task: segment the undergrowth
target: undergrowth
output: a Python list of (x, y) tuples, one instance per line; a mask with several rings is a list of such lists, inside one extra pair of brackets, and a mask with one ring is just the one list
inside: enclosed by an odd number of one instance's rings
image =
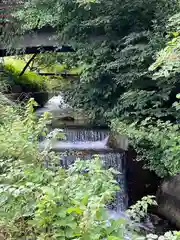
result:
[[(48, 148), (41, 151), (38, 146), (38, 138), (40, 134), (46, 135), (46, 122), (49, 120), (47, 114), (38, 120), (33, 113), (33, 108), (34, 102), (32, 99), (27, 106), (25, 113), (23, 115), (20, 109), (15, 109), (7, 106), (1, 121), (0, 130), (0, 215), (0, 231), (2, 236), (6, 239), (58, 239), (62, 240), (77, 239), (94, 239), (92, 240), (106, 238), (115, 240), (117, 236), (123, 238), (123, 220), (115, 221), (111, 220), (111, 224), (107, 225), (107, 213), (105, 208), (105, 204), (113, 199), (114, 194), (119, 187), (114, 179), (113, 170), (104, 170), (97, 156), (92, 161), (82, 161), (78, 160), (67, 170), (60, 168), (59, 163), (59, 157), (50, 152)], [(44, 167), (45, 160), (50, 162), (48, 169)], [(88, 173), (83, 173), (84, 169), (88, 169)], [(4, 107), (2, 103), (1, 111)]]
[[(78, 159), (68, 169), (64, 169), (59, 166), (59, 157), (55, 153), (51, 152), (51, 142), (55, 139), (50, 139), (47, 133), (46, 124), (50, 121), (50, 117), (46, 112), (42, 118), (37, 119), (32, 107), (37, 104), (31, 98), (25, 110), (17, 106), (13, 106), (2, 103), (0, 105), (1, 113), (0, 120), (0, 236), (2, 239), (15, 240), (19, 239), (46, 240), (54, 239), (59, 240), (125, 240), (127, 235), (133, 237), (130, 239), (154, 239), (152, 235), (144, 237), (133, 234), (135, 230), (131, 227), (128, 233), (126, 226), (130, 226), (127, 219), (120, 218), (117, 220), (109, 219), (108, 212), (106, 208), (106, 204), (112, 201), (119, 187), (117, 183), (114, 179), (116, 172), (112, 169), (104, 169), (102, 163), (97, 155), (93, 159), (84, 161)], [(140, 217), (146, 215), (148, 205), (154, 203), (153, 198), (145, 198), (142, 203), (138, 202), (136, 206), (131, 208), (127, 213), (130, 218), (136, 222), (140, 221)], [(40, 135), (48, 137), (49, 145), (43, 149), (39, 148), (38, 140)], [(178, 239), (176, 232), (168, 233), (170, 237), (165, 239), (171, 240)], [(58, 135), (58, 130), (53, 136)], [(136, 214), (137, 218), (133, 219)]]
[[(137, 160), (139, 161), (143, 160), (146, 167), (155, 172), (158, 176), (162, 177), (166, 177), (175, 175), (179, 173), (180, 165), (180, 137), (179, 130), (180, 126), (178, 120), (176, 123), (172, 123), (169, 121), (164, 122), (160, 120), (155, 120), (151, 118), (147, 118), (140, 123), (138, 121), (130, 124), (125, 122), (118, 119), (112, 120), (111, 125), (113, 130), (125, 135), (128, 137), (129, 145), (133, 146), (137, 153)], [(179, 100), (180, 96), (178, 93), (176, 96), (177, 100), (173, 105), (178, 115), (180, 113), (179, 108), (180, 104)]]

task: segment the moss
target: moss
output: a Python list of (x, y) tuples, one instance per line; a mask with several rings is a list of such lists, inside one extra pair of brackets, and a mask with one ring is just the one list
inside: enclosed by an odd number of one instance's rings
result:
[(21, 89), (26, 92), (30, 91), (46, 91), (48, 87), (47, 80), (47, 78), (40, 76), (37, 74), (28, 70), (26, 70), (24, 74), (21, 76), (19, 76), (21, 72), (25, 65), (24, 61), (19, 59), (11, 58), (10, 59), (9, 57), (4, 59), (3, 69), (4, 71), (4, 76), (6, 76), (6, 80), (9, 85), (11, 86), (15, 85), (19, 85), (23, 88)]
[[(11, 85), (11, 90), (9, 89), (8, 91), (16, 92), (16, 90), (14, 90), (13, 86), (20, 86), (23, 92), (32, 92), (49, 91), (56, 90), (58, 91), (66, 88), (70, 83), (69, 79), (66, 79), (60, 76), (42, 76), (36, 73), (31, 71), (28, 68), (22, 76), (19, 76), (23, 69), (25, 65), (25, 61), (16, 57), (5, 57), (4, 60), (4, 66), (3, 64), (4, 73), (0, 75), (1, 86), (3, 82), (6, 82), (10, 87)], [(50, 64), (49, 66), (45, 67), (39, 62), (35, 62), (34, 68), (35, 67), (43, 68), (43, 72), (50, 73), (54, 72), (55, 73), (60, 73), (66, 70), (70, 73), (79, 75), (81, 72), (83, 67), (75, 67), (69, 70), (67, 70), (67, 66), (64, 64), (61, 65), (57, 64)], [(32, 55), (26, 55), (22, 56), (28, 61), (31, 56)]]

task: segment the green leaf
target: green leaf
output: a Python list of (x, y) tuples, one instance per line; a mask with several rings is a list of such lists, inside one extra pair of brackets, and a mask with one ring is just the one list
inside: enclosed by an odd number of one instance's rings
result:
[(54, 195), (55, 193), (54, 189), (51, 187), (43, 187), (42, 189), (44, 193), (51, 195)]
[(67, 213), (71, 213), (74, 212), (78, 214), (82, 214), (84, 212), (78, 207), (74, 208), (70, 207), (72, 208), (68, 208), (66, 211)]
[(73, 230), (70, 228), (66, 228), (65, 231), (65, 236), (68, 238), (73, 238), (74, 237)]
[(86, 194), (87, 195), (83, 196), (83, 198), (81, 202), (83, 205), (87, 205), (89, 198), (90, 197)]
[(180, 93), (175, 96), (177, 97), (175, 98), (180, 99)]
[(58, 229), (58, 230), (54, 236), (57, 237), (65, 237), (65, 231), (64, 230)]
[(67, 223), (66, 219), (59, 219), (54, 222), (55, 225), (60, 227), (61, 225), (63, 227), (68, 226), (68, 221)]
[(108, 236), (108, 238), (106, 239), (111, 240), (118, 240), (120, 239), (116, 236), (111, 235), (113, 236)]

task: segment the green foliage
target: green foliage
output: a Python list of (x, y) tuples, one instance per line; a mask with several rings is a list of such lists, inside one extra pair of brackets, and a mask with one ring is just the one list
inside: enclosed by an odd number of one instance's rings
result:
[[(90, 161), (82, 161), (78, 160), (67, 170), (60, 168), (59, 163), (59, 157), (52, 153), (48, 147), (41, 152), (38, 146), (38, 140), (39, 134), (46, 134), (46, 125), (49, 117), (46, 113), (39, 121), (35, 116), (33, 109), (34, 101), (31, 99), (25, 111), (21, 116), (21, 109), (9, 107), (2, 104), (1, 109), (6, 108), (1, 117), (3, 121), (0, 126), (0, 204), (1, 208), (0, 215), (0, 233), (6, 239), (20, 239), (24, 237), (32, 239), (58, 239), (63, 240), (73, 239), (92, 240), (105, 238), (110, 239), (123, 239), (124, 229), (123, 220), (111, 220), (107, 222), (108, 216), (105, 208), (105, 204), (112, 200), (116, 192), (119, 188), (114, 178), (114, 171), (103, 169), (102, 165), (98, 157)], [(45, 168), (44, 161), (48, 162), (48, 168)], [(85, 174), (84, 169), (88, 169)]]
[(128, 136), (130, 145), (134, 147), (137, 152), (137, 160), (144, 160), (145, 166), (151, 170), (155, 171), (158, 176), (163, 177), (171, 175), (174, 175), (178, 173), (180, 168), (180, 146), (179, 125), (174, 123), (174, 125), (169, 122), (161, 122), (159, 119), (156, 123), (149, 119), (144, 120), (140, 125), (136, 123), (131, 124), (127, 124), (116, 119), (112, 123), (112, 128), (119, 132), (119, 133), (124, 134)]
[[(110, 201), (115, 192), (118, 188), (113, 184), (117, 184), (113, 179), (113, 175), (111, 175), (109, 171), (102, 170), (102, 166), (97, 158), (92, 161), (83, 162), (78, 161), (66, 172), (62, 170), (60, 171), (64, 174), (60, 173), (53, 180), (53, 187), (44, 187), (44, 194), (38, 205), (38, 209), (35, 214), (34, 224), (40, 229), (43, 237), (47, 236), (50, 240), (53, 235), (56, 240), (59, 236), (63, 239), (72, 239), (76, 237), (79, 239), (98, 239), (109, 236), (119, 236), (121, 229), (113, 229), (107, 226), (107, 214), (104, 208), (106, 202)], [(86, 168), (90, 169), (89, 170), (88, 174), (79, 174)], [(115, 223), (120, 227), (123, 221)], [(44, 234), (42, 229), (48, 229)]]
[[(111, 200), (117, 188), (112, 175), (109, 171), (102, 170), (98, 158), (93, 161), (88, 161), (83, 163), (79, 160), (67, 171), (62, 169), (55, 171), (46, 170), (43, 166), (38, 165), (34, 166), (30, 164), (20, 168), (18, 172), (16, 168), (10, 169), (12, 170), (3, 174), (1, 180), (1, 226), (7, 233), (12, 235), (13, 239), (17, 239), (23, 236), (30, 237), (36, 236), (37, 239), (72, 239), (76, 237), (78, 239), (98, 239), (104, 236), (120, 235), (122, 221), (116, 224), (117, 229), (107, 226), (107, 214), (104, 206), (105, 202)], [(87, 167), (89, 168), (89, 173), (84, 175), (79, 173)]]
[(165, 48), (158, 52), (156, 61), (151, 65), (149, 69), (152, 71), (155, 71), (154, 76), (155, 79), (162, 77), (169, 78), (172, 76), (176, 76), (176, 74), (180, 72), (179, 55), (180, 57), (180, 23), (179, 16), (180, 18), (180, 14), (178, 11), (178, 13), (172, 16), (171, 17), (167, 25), (167, 30), (169, 33), (167, 37), (168, 40)]
[(33, 106), (38, 106), (31, 98), (26, 109), (23, 113), (20, 106), (12, 107), (11, 105), (7, 106), (6, 104), (2, 103), (0, 105), (1, 112), (0, 123), (1, 121), (0, 130), (0, 158), (4, 159), (11, 159), (24, 160), (29, 161), (38, 160), (38, 138), (39, 134), (45, 127), (48, 120), (48, 114), (45, 114), (44, 117), (37, 122), (37, 118), (34, 114)]
[[(79, 74), (81, 70), (81, 67), (71, 67), (63, 62), (62, 54), (56, 53), (47, 53), (43, 54), (38, 54), (35, 58), (30, 64), (22, 76), (19, 76), (28, 61), (33, 55), (22, 55), (19, 57), (4, 57), (3, 60), (2, 70), (4, 70), (4, 73), (1, 73), (0, 79), (1, 83), (1, 91), (6, 92), (10, 91), (8, 85), (12, 90), (17, 89), (13, 86), (17, 85), (21, 87), (22, 92), (28, 92), (49, 91), (56, 90), (64, 88), (68, 85), (69, 81), (60, 75), (62, 73)], [(55, 75), (47, 76), (39, 75), (39, 73), (52, 73)]]
[[(49, 139), (49, 134), (47, 137), (50, 141), (48, 146), (41, 152), (38, 146), (38, 138), (40, 133), (46, 136), (46, 124), (50, 117), (46, 114), (41, 119), (37, 119), (33, 111), (33, 105), (37, 105), (31, 98), (24, 113), (20, 107), (8, 106), (2, 102), (0, 106), (2, 112), (0, 130), (0, 204), (1, 208), (0, 215), (0, 235), (6, 239), (20, 239), (24, 238), (37, 239), (53, 239), (68, 240), (72, 239), (83, 240), (107, 239), (111, 240), (124, 239), (126, 233), (125, 229), (126, 223), (134, 231), (134, 225), (130, 225), (124, 219), (112, 220), (108, 220), (108, 214), (105, 205), (112, 200), (119, 187), (117, 183), (114, 179), (114, 169), (105, 170), (97, 155), (94, 159), (85, 161), (78, 160), (67, 170), (60, 168), (59, 163), (59, 157), (50, 151), (50, 144), (53, 139)], [(140, 218), (139, 216), (144, 217), (147, 212), (147, 208), (149, 204), (155, 204), (152, 196), (144, 198), (127, 212), (133, 221), (139, 222)], [(44, 161), (48, 162), (48, 169), (44, 165)], [(57, 132), (52, 134), (56, 138)], [(139, 237), (134, 238), (139, 240)]]
[(136, 222), (141, 222), (141, 220), (147, 216), (148, 211), (148, 207), (153, 205), (157, 205), (156, 201), (155, 200), (155, 196), (145, 196), (134, 205), (129, 208), (126, 212), (131, 219)]
[[(148, 116), (159, 118), (176, 118), (176, 113), (172, 107), (174, 100), (172, 96), (172, 92), (178, 80), (173, 78), (167, 80), (163, 79), (158, 82), (152, 79), (152, 73), (148, 72), (148, 67), (152, 64), (154, 54), (164, 46), (165, 40), (163, 36), (166, 34), (166, 22), (169, 16), (178, 11), (179, 7), (178, 1), (174, 0), (149, 1), (139, 0), (133, 2), (129, 0), (123, 1), (118, 0), (98, 1), (58, 1), (52, 0), (47, 3), (39, 1), (26, 1), (25, 5), (15, 14), (23, 23), (24, 29), (31, 29), (35, 27), (39, 18), (39, 29), (47, 24), (57, 28), (57, 33), (61, 43), (70, 44), (77, 49), (77, 57), (72, 56), (72, 63), (84, 66), (79, 81), (73, 81), (66, 95), (66, 100), (76, 107), (85, 109), (94, 120), (103, 116), (109, 118), (115, 116), (131, 120), (132, 121), (137, 119), (141, 120)], [(64, 61), (69, 61), (69, 57), (64, 56)]]
[(5, 57), (4, 63), (2, 67), (4, 72), (2, 80), (5, 79), (6, 84), (12, 87), (12, 89), (14, 85), (18, 85), (21, 86), (22, 90), (22, 92), (31, 92), (46, 91), (47, 89), (47, 79), (44, 77), (40, 76), (37, 74), (28, 70), (21, 76), (19, 76), (25, 65), (25, 62), (22, 61), (17, 59), (18, 58), (11, 58), (7, 57), (6, 59)]
[[(68, 79), (64, 78), (59, 74), (66, 73), (75, 74), (79, 75), (81, 71), (81, 67), (77, 66), (71, 66), (73, 62), (67, 63), (69, 62), (64, 63), (64, 54), (60, 53), (45, 53), (41, 54), (38, 54), (29, 66), (28, 70), (32, 71), (37, 73), (37, 77), (39, 73), (52, 73), (56, 75), (52, 76), (46, 76), (46, 80), (45, 82), (48, 89), (49, 90), (55, 90), (59, 89), (62, 90), (62, 88), (69, 84), (69, 83)], [(26, 62), (30, 59), (31, 55), (24, 55), (19, 57), (18, 61), (22, 60), (20, 61)]]
[[(156, 61), (150, 66), (149, 70), (153, 72), (154, 74), (153, 76), (156, 81), (161, 82), (165, 81), (169, 84), (171, 84), (172, 83), (175, 90), (173, 90), (173, 95), (177, 97), (178, 101), (174, 102), (173, 106), (176, 107), (177, 112), (179, 113), (178, 109), (180, 109), (179, 100), (179, 80), (180, 66), (179, 62), (180, 52), (180, 21), (179, 19), (180, 13), (179, 9), (178, 12), (170, 18), (167, 25), (167, 29), (168, 33), (166, 47), (164, 48), (159, 52), (158, 53), (156, 57)], [(177, 119), (179, 120), (179, 114), (178, 115)]]
[[(40, 134), (46, 135), (47, 132), (46, 125), (50, 116), (46, 114), (38, 120), (34, 114), (33, 107), (36, 104), (32, 98), (23, 112), (21, 107), (17, 107), (7, 106), (3, 101), (0, 105), (1, 113), (0, 138), (0, 235), (5, 239), (24, 239), (22, 238), (42, 240), (46, 239), (67, 240), (73, 239), (80, 240), (95, 240), (106, 239), (110, 240), (125, 239), (125, 227), (128, 223), (124, 219), (112, 220), (108, 220), (108, 214), (105, 205), (113, 200), (115, 194), (119, 187), (114, 178), (115, 171), (112, 169), (104, 169), (98, 156), (94, 156), (94, 159), (84, 161), (80, 160), (76, 160), (75, 164), (71, 166), (67, 170), (59, 167), (59, 157), (51, 151), (51, 142), (55, 139), (50, 139), (50, 135), (47, 135), (49, 142), (45, 149), (40, 151), (38, 144), (38, 139)], [(144, 198), (134, 206), (127, 212), (131, 219), (139, 222), (140, 218), (146, 216), (148, 204), (155, 204), (152, 195)], [(58, 131), (55, 131), (51, 136), (56, 137)], [(133, 234), (135, 240), (141, 238)], [(48, 168), (45, 168), (44, 163), (48, 164)], [(131, 226), (130, 230), (135, 231)], [(166, 236), (173, 236), (167, 233)], [(174, 238), (164, 238), (169, 240)]]

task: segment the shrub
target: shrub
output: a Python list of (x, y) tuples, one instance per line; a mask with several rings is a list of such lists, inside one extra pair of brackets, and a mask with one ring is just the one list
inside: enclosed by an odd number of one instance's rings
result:
[(112, 121), (112, 128), (117, 131), (128, 136), (130, 145), (134, 147), (137, 152), (137, 160), (144, 160), (144, 165), (151, 170), (155, 171), (158, 176), (163, 177), (171, 175), (174, 175), (178, 173), (180, 169), (180, 145), (179, 128), (179, 124), (172, 124), (169, 122), (165, 122), (159, 121), (152, 123), (148, 118), (139, 125), (135, 123), (131, 124), (127, 124), (116, 119)]
[[(116, 189), (113, 178), (109, 171), (102, 170), (98, 160), (96, 159), (92, 161), (83, 162), (78, 161), (68, 170), (60, 169), (56, 171), (51, 171), (46, 169), (41, 165), (28, 164), (19, 166), (14, 163), (14, 168), (7, 171), (7, 167), (12, 163), (10, 161), (6, 162), (5, 173), (1, 175), (1, 214), (0, 227), (4, 230), (4, 234), (13, 237), (13, 239), (18, 239), (24, 236), (37, 239), (73, 239), (76, 237), (80, 239), (98, 239), (104, 236), (120, 235), (122, 221), (116, 224), (120, 229), (113, 229), (107, 226), (107, 214), (104, 207), (105, 202), (112, 199)], [(87, 167), (89, 168), (89, 174), (79, 174)]]
[[(78, 161), (67, 170), (60, 168), (59, 163), (59, 156), (49, 152), (49, 147), (41, 152), (38, 146), (38, 137), (40, 133), (46, 131), (45, 124), (48, 119), (46, 115), (38, 121), (33, 112), (33, 105), (35, 101), (31, 100), (28, 105), (23, 115), (20, 108), (8, 107), (1, 103), (1, 110), (7, 109), (1, 117), (5, 122), (1, 121), (0, 130), (0, 205), (1, 209), (0, 214), (0, 233), (6, 239), (19, 239), (23, 238), (38, 239), (57, 239), (61, 240), (80, 239), (84, 240), (109, 238), (114, 240), (118, 238), (123, 239), (123, 221), (119, 221), (111, 220), (109, 226), (107, 222), (107, 213), (105, 207), (105, 203), (111, 201), (118, 187), (113, 175), (113, 170), (104, 170), (97, 156), (92, 161)], [(49, 161), (48, 170), (44, 165), (45, 160)]]
[[(24, 112), (22, 112), (22, 108), (18, 106), (8, 106), (2, 102), (0, 108), (2, 113), (0, 127), (0, 231), (0, 235), (5, 239), (23, 239), (46, 240), (54, 239), (61, 240), (101, 240), (105, 239), (110, 240), (124, 240), (127, 233), (125, 229), (128, 223), (130, 231), (132, 231), (132, 239), (153, 239), (159, 237), (155, 235), (149, 235), (145, 238), (134, 233), (134, 224), (130, 224), (125, 220), (121, 218), (117, 220), (109, 219), (105, 204), (112, 200), (119, 187), (114, 179), (114, 175), (116, 172), (112, 169), (105, 170), (97, 155), (91, 161), (87, 161), (76, 160), (75, 164), (71, 166), (66, 170), (59, 167), (59, 157), (55, 153), (49, 152), (52, 139), (49, 139), (49, 143), (45, 149), (40, 151), (38, 144), (39, 134), (46, 135), (46, 124), (50, 117), (46, 113), (41, 119), (37, 120), (33, 111), (33, 105), (37, 105), (31, 98)], [(139, 202), (127, 212), (128, 216), (137, 223), (140, 219), (146, 215), (148, 205), (155, 203), (152, 196), (143, 199)], [(178, 232), (166, 233), (164, 239), (171, 240), (173, 239), (178, 240)], [(48, 164), (48, 168), (44, 167), (45, 159)], [(56, 132), (51, 135), (57, 135)]]

